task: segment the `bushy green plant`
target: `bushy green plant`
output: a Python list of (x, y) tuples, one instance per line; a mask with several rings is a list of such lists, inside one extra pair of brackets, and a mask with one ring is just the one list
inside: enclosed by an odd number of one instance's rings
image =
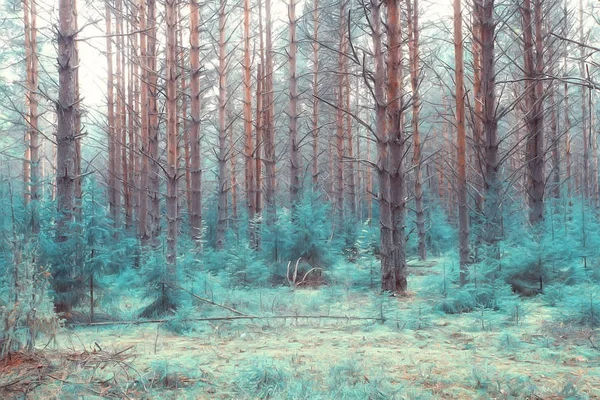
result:
[(236, 378), (235, 383), (240, 393), (254, 399), (260, 399), (277, 398), (285, 392), (287, 386), (290, 381), (289, 373), (280, 365), (276, 365), (272, 360), (260, 360), (243, 370)]

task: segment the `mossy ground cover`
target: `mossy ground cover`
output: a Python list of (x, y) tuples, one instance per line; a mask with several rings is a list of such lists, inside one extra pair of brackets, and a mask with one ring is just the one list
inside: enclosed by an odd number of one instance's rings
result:
[[(508, 297), (498, 309), (481, 307), (468, 313), (444, 314), (436, 308), (445, 296), (428, 289), (433, 278), (444, 276), (447, 260), (438, 259), (424, 264), (411, 261), (411, 293), (406, 297), (392, 297), (372, 291), (358, 290), (342, 283), (316, 288), (233, 289), (212, 299), (249, 315), (271, 316), (291, 315), (383, 317), (386, 322), (342, 319), (291, 317), (283, 319), (228, 320), (193, 322), (190, 318), (231, 315), (228, 311), (202, 302), (195, 302), (172, 322), (137, 325), (95, 326), (64, 329), (58, 337), (56, 351), (49, 346), (35, 357), (26, 359), (15, 357), (14, 365), (1, 365), (0, 398), (42, 398), (46, 399), (93, 398), (213, 399), (220, 398), (326, 399), (531, 398), (600, 398), (600, 330), (569, 321), (568, 314), (574, 309), (560, 302), (550, 301), (543, 295), (527, 299)], [(136, 299), (128, 297), (122, 301), (135, 305)], [(583, 285), (568, 290), (591, 290)]]

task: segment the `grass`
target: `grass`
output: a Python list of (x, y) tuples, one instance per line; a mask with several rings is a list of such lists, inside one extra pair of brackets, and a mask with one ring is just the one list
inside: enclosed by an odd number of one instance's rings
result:
[[(503, 398), (600, 398), (600, 332), (563, 319), (567, 311), (581, 309), (582, 305), (562, 304), (560, 294), (523, 299), (510, 297), (497, 309), (481, 307), (470, 313), (447, 314), (436, 311), (436, 306), (444, 297), (443, 293), (427, 290), (432, 275), (442, 276), (443, 262), (411, 265), (412, 270), (420, 270), (410, 278), (412, 294), (402, 298), (384, 296), (345, 285), (308, 289), (277, 288), (215, 292), (213, 299), (249, 314), (262, 315), (286, 314), (384, 316), (386, 323), (360, 321), (290, 318), (285, 320), (217, 321), (210, 323), (187, 322), (170, 328), (161, 324), (103, 327), (81, 327), (61, 332), (58, 351), (44, 352), (44, 370), (52, 371), (54, 378), (41, 379), (28, 393), (33, 398), (56, 399), (92, 396), (171, 399), (187, 398), (200, 399), (236, 398), (257, 399), (352, 399)], [(101, 368), (90, 368), (80, 361), (72, 361), (74, 351), (81, 353), (84, 347), (89, 354), (115, 354), (130, 347), (132, 357), (120, 362), (109, 362)], [(227, 311), (201, 303), (195, 303), (184, 311), (186, 316), (226, 315)], [(0, 386), (19, 377), (25, 370), (23, 366), (1, 371)], [(0, 389), (0, 398), (18, 396), (23, 387), (16, 385)]]

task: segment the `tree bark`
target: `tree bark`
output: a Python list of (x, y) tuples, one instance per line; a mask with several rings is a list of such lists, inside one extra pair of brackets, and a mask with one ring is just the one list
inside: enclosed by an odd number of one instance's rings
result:
[(312, 182), (313, 190), (316, 190), (318, 186), (319, 167), (318, 162), (318, 142), (320, 130), (319, 121), (319, 65), (319, 0), (314, 0), (312, 13), (313, 19), (313, 38), (311, 42), (312, 48), (313, 75), (312, 78), (313, 102), (312, 117), (312, 158), (311, 162), (312, 172)]
[(139, 10), (140, 22), (139, 26), (140, 32), (140, 100), (141, 104), (140, 111), (140, 124), (141, 128), (140, 147), (141, 156), (140, 179), (139, 214), (138, 217), (138, 235), (144, 244), (150, 237), (148, 229), (148, 212), (149, 190), (149, 171), (150, 167), (149, 150), (149, 98), (148, 94), (149, 90), (149, 74), (148, 70), (149, 66), (147, 53), (148, 33), (146, 30), (147, 22), (145, 0), (139, 0), (138, 6)]
[(37, 47), (37, 19), (36, 0), (24, 0), (23, 5), (24, 10), (26, 65), (27, 75), (27, 89), (26, 102), (28, 107), (26, 117), (26, 127), (28, 139), (27, 153), (25, 157), (26, 163), (26, 167), (29, 171), (29, 178), (25, 173), (26, 195), (26, 200), (31, 198), (31, 230), (33, 234), (39, 233), (40, 226), (39, 215), (39, 189), (41, 180), (40, 177), (40, 161), (39, 150), (40, 146), (39, 133), (39, 126), (38, 122), (39, 118), (38, 109), (39, 102), (37, 93), (39, 78), (39, 63)]
[(167, 214), (167, 272), (173, 279), (176, 275), (178, 228), (178, 190), (177, 186), (178, 162), (178, 136), (177, 113), (177, 79), (178, 75), (177, 54), (177, 13), (175, 0), (165, 0), (166, 30), (166, 98), (167, 130), (167, 163), (166, 168), (167, 194), (166, 198)]
[(190, 206), (190, 224), (191, 236), (197, 245), (200, 245), (200, 241), (202, 237), (202, 176), (201, 163), (200, 130), (201, 107), (200, 100), (201, 93), (200, 78), (200, 60), (199, 17), (200, 9), (198, 0), (191, 0), (190, 5), (190, 59), (191, 67), (190, 86), (191, 90), (190, 111), (190, 125), (189, 129), (190, 147), (190, 180), (190, 193), (187, 195), (191, 197)]
[(462, 17), (461, 4), (461, 0), (454, 0), (454, 37), (455, 59), (455, 86), (457, 141), (457, 168), (458, 180), (457, 185), (459, 217), (459, 247), (460, 269), (460, 284), (463, 285), (467, 282), (468, 266), (470, 262), (469, 237), (469, 220), (467, 198), (468, 198), (466, 172), (466, 140), (465, 115), (464, 61), (463, 50)]
[(393, 290), (402, 293), (407, 291), (406, 243), (405, 225), (406, 209), (406, 179), (404, 169), (404, 159), (406, 151), (406, 139), (404, 130), (403, 105), (403, 90), (402, 39), (400, 9), (400, 0), (388, 0), (387, 17), (388, 64), (387, 73), (387, 109), (389, 150), (387, 172), (389, 176), (390, 204), (392, 216), (393, 246), (390, 256), (393, 267)]
[(501, 186), (499, 176), (500, 170), (498, 150), (499, 152), (498, 123), (496, 115), (495, 68), (496, 61), (494, 47), (495, 41), (494, 0), (483, 0), (481, 12), (477, 15), (482, 20), (478, 23), (481, 27), (482, 57), (481, 71), (482, 81), (482, 93), (481, 97), (482, 107), (482, 126), (485, 143), (484, 145), (485, 155), (484, 186), (484, 212), (485, 218), (483, 240), (490, 245), (495, 245), (501, 238)]
[(274, 56), (272, 33), (271, 0), (266, 0), (265, 6), (266, 30), (266, 50), (265, 83), (264, 87), (265, 93), (263, 107), (265, 107), (264, 116), (264, 159), (266, 174), (266, 184), (265, 199), (267, 210), (267, 225), (271, 226), (275, 223), (276, 217), (275, 191), (276, 185), (276, 165), (275, 142), (274, 115), (274, 100), (273, 77), (273, 54)]
[[(525, 80), (525, 104), (526, 110), (525, 115), (527, 130), (526, 150), (527, 172), (527, 192), (529, 211), (529, 222), (534, 226), (543, 220), (544, 206), (543, 200), (545, 183), (544, 168), (543, 104), (543, 83), (541, 78), (543, 71), (543, 41), (541, 27), (542, 19), (541, 0), (535, 0), (535, 7), (532, 11), (531, 0), (525, 0), (521, 8), (524, 46), (524, 64), (523, 68)], [(535, 27), (535, 44), (534, 41), (534, 25)]]
[(77, 121), (78, 107), (79, 102), (77, 86), (77, 78), (79, 61), (75, 42), (77, 34), (77, 26), (75, 6), (77, 0), (59, 0), (58, 54), (59, 92), (58, 102), (56, 103), (58, 119), (56, 139), (57, 145), (57, 171), (56, 176), (57, 198), (57, 208), (59, 215), (57, 221), (56, 239), (58, 243), (68, 240), (69, 226), (75, 211), (75, 198), (74, 183), (78, 173), (75, 162), (75, 142), (78, 134)]
[(244, 71), (244, 134), (245, 138), (244, 147), (245, 179), (245, 191), (246, 205), (248, 209), (248, 216), (251, 221), (254, 217), (256, 212), (255, 179), (254, 173), (255, 167), (253, 152), (254, 148), (252, 126), (252, 87), (250, 35), (250, 25), (251, 19), (250, 0), (244, 0), (243, 4), (244, 10), (244, 25), (243, 29), (244, 51), (244, 59), (243, 63)]
[(227, 87), (226, 78), (226, 40), (225, 36), (226, 22), (226, 0), (221, 0), (218, 13), (219, 47), (219, 53), (218, 57), (219, 61), (218, 71), (219, 79), (218, 109), (219, 133), (219, 145), (218, 164), (219, 168), (218, 191), (217, 229), (216, 236), (216, 247), (219, 251), (224, 248), (228, 209), (227, 205), (228, 185), (227, 146), (226, 103), (227, 105), (226, 92)]
[(418, 255), (421, 260), (426, 260), (427, 256), (426, 243), (425, 211), (422, 184), (422, 173), (421, 169), (422, 161), (420, 131), (420, 119), (419, 119), (421, 104), (419, 89), (419, 75), (420, 71), (419, 64), (419, 45), (418, 0), (414, 0), (414, 8), (410, 0), (406, 0), (407, 8), (409, 58), (410, 66), (410, 77), (412, 93), (412, 115), (413, 157), (415, 204), (416, 220), (418, 240)]
[(297, 0), (290, 0), (288, 6), (289, 28), (289, 86), (290, 84), (289, 93), (290, 98), (289, 111), (290, 158), (290, 200), (293, 208), (298, 202), (300, 194), (300, 156), (298, 136), (298, 87), (297, 64), (297, 59), (296, 14), (295, 9)]
[(147, 44), (148, 54), (148, 78), (149, 102), (148, 111), (149, 115), (148, 140), (148, 154), (150, 166), (149, 185), (149, 199), (150, 203), (149, 212), (150, 219), (149, 228), (149, 238), (154, 246), (159, 243), (157, 243), (161, 228), (160, 223), (160, 181), (159, 176), (160, 172), (159, 165), (159, 131), (158, 98), (158, 94), (157, 47), (157, 36), (158, 30), (156, 24), (156, 0), (147, 0), (147, 22), (148, 40)]
[(112, 32), (111, 10), (110, 5), (106, 2), (105, 7), (107, 67), (107, 118), (108, 140), (109, 144), (108, 151), (108, 169), (109, 205), (110, 214), (114, 224), (117, 225), (119, 216), (119, 201), (117, 149), (117, 129), (119, 121), (115, 116), (115, 105), (114, 92), (115, 80), (113, 72)]

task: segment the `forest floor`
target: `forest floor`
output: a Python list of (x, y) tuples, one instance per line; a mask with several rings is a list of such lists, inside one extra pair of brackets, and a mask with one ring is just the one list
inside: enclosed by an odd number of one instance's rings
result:
[[(487, 310), (451, 315), (430, 312), (433, 298), (411, 295), (399, 298), (341, 288), (323, 287), (318, 289), (235, 290), (228, 298), (226, 305), (256, 315), (291, 315), (385, 317), (386, 322), (345, 319), (307, 318), (203, 321), (186, 324), (184, 333), (176, 333), (159, 323), (151, 324), (80, 327), (63, 330), (57, 338), (57, 348), (41, 351), (35, 356), (14, 355), (10, 365), (0, 365), (0, 398), (73, 399), (77, 398), (186, 399), (273, 398), (307, 399), (429, 399), (521, 398), (538, 399), (571, 398), (600, 398), (600, 331), (557, 323), (552, 308), (545, 306), (540, 298), (526, 299), (518, 306), (521, 314)], [(422, 265), (413, 264), (410, 285), (417, 292), (428, 276), (441, 273), (441, 262)], [(231, 314), (205, 303), (193, 317)], [(259, 304), (251, 303), (258, 296)]]

